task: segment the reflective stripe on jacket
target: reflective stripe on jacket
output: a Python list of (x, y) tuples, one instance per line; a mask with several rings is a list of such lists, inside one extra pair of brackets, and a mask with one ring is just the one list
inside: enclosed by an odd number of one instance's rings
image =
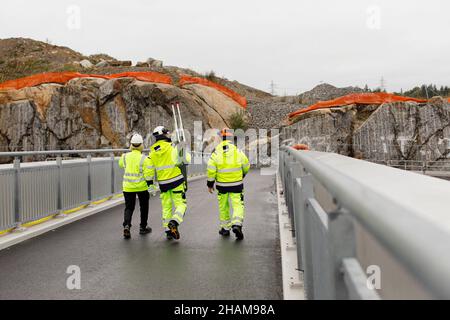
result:
[(244, 176), (248, 173), (250, 166), (249, 161), (245, 154), (229, 141), (226, 140), (220, 143), (212, 154), (208, 162), (207, 169), (208, 186), (213, 186), (215, 181), (218, 190), (221, 191), (231, 190), (239, 192), (238, 189), (242, 189), (243, 181)]
[(146, 181), (152, 180), (151, 172), (147, 168), (149, 165), (149, 161), (147, 157), (137, 150), (133, 150), (130, 152), (122, 155), (119, 161), (119, 166), (124, 169), (123, 182), (123, 191), (128, 192), (139, 192), (144, 191), (148, 189), (147, 183)]
[(172, 145), (169, 140), (160, 140), (150, 147), (149, 162), (148, 168), (153, 176), (155, 176), (160, 188), (162, 192), (175, 188), (185, 181), (184, 177), (180, 168), (181, 165), (190, 163), (191, 159), (189, 152), (185, 152), (185, 156), (181, 158), (177, 147)]

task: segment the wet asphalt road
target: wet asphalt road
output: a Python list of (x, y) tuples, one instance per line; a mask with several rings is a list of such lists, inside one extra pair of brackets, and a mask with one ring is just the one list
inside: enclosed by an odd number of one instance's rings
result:
[[(188, 211), (185, 217), (185, 223), (180, 227), (181, 238), (178, 242), (166, 240), (161, 225), (159, 196), (150, 199), (150, 226), (154, 229), (152, 234), (145, 236), (138, 235), (139, 214), (137, 210), (133, 217), (132, 240), (123, 240), (122, 233), (123, 206), (119, 206), (60, 228), (7, 249), (0, 251), (0, 299), (282, 299), (281, 267), (274, 176), (261, 176), (259, 171), (252, 171), (246, 179), (245, 190), (246, 218), (244, 227), (245, 239), (241, 242), (235, 241), (234, 235), (224, 239), (218, 235), (218, 208), (216, 196), (207, 193), (205, 180), (190, 182), (188, 194)], [(69, 276), (66, 272), (69, 265), (78, 265), (81, 271), (81, 290), (67, 290), (66, 281)]]

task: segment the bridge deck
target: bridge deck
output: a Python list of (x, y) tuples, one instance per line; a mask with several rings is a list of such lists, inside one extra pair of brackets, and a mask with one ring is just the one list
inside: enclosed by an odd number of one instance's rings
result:
[[(247, 211), (244, 242), (236, 242), (233, 236), (228, 239), (221, 239), (217, 233), (218, 217), (216, 197), (207, 193), (204, 180), (192, 182), (188, 193), (188, 211), (181, 229), (181, 240), (177, 242), (165, 240), (160, 222), (160, 203), (157, 197), (150, 199), (150, 223), (154, 233), (141, 237), (137, 232), (140, 214), (136, 212), (133, 218), (132, 240), (122, 240), (121, 229), (123, 206), (119, 206), (68, 225), (0, 252), (0, 299), (235, 299), (282, 299), (281, 264), (273, 176), (261, 176), (258, 171), (252, 171), (247, 178), (245, 195)], [(78, 265), (81, 270), (81, 290), (67, 290), (66, 285), (66, 270), (69, 265)]]

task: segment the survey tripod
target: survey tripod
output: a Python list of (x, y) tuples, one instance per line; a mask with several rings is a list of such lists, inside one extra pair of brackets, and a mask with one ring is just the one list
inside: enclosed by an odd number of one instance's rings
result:
[(186, 155), (185, 156), (186, 150), (186, 139), (180, 109), (180, 105), (177, 101), (176, 105), (172, 104), (172, 109), (174, 121), (174, 125), (176, 138), (176, 143), (178, 150), (178, 155), (180, 159), (183, 159), (179, 165), (181, 171), (184, 177), (185, 181), (186, 190), (187, 192), (187, 164), (185, 163)]

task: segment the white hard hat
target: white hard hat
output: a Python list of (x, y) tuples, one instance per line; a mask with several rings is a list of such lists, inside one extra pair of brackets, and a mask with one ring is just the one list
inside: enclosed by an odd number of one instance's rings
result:
[(156, 127), (153, 131), (153, 135), (155, 136), (167, 134), (169, 131), (163, 126), (160, 126)]
[(143, 144), (143, 139), (141, 135), (139, 134), (134, 134), (131, 139), (131, 144), (137, 144), (135, 145), (142, 144)]

